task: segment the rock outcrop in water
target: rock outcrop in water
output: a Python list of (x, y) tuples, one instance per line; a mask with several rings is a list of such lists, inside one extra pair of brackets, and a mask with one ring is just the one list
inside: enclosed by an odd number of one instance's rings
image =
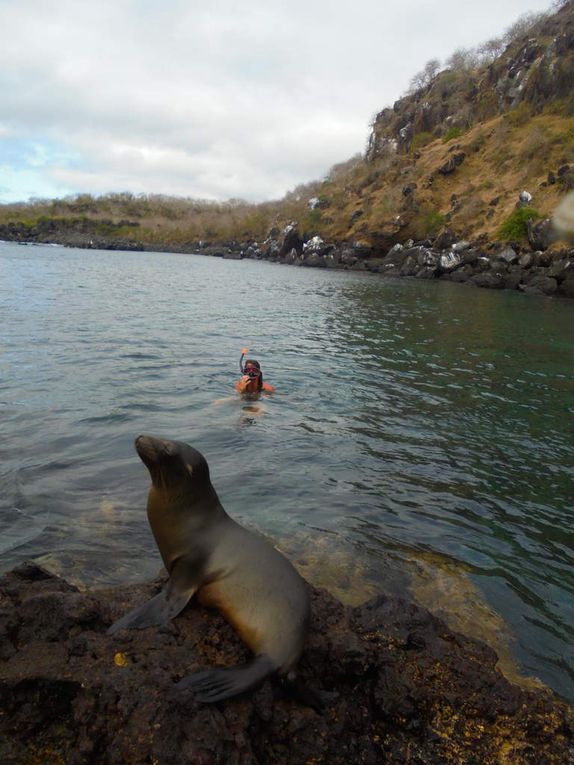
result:
[(363, 763), (489, 765), (566, 765), (574, 762), (574, 711), (548, 691), (525, 691), (509, 683), (495, 668), (496, 654), (484, 644), (455, 633), (426, 611), (402, 600), (381, 596), (358, 608), (346, 608), (323, 591), (312, 590), (312, 627), (300, 665), (301, 680), (326, 700), (322, 714), (289, 697), (277, 679), (268, 680), (255, 693), (213, 706), (199, 706), (190, 695), (172, 695), (171, 683), (195, 668), (245, 661), (247, 652), (220, 615), (191, 606), (167, 629), (152, 628), (106, 636), (105, 629), (120, 614), (151, 595), (159, 582), (84, 593), (33, 564), (25, 564), (0, 578), (0, 762), (12, 765), (139, 765), (150, 762), (159, 765), (237, 765), (283, 763), (291, 765)]

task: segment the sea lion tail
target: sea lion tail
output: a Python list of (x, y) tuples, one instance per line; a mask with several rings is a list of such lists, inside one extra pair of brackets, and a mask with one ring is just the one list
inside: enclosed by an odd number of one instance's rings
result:
[(214, 703), (240, 694), (256, 686), (277, 668), (268, 656), (260, 655), (254, 659), (251, 663), (241, 666), (208, 670), (192, 674), (184, 678), (175, 684), (174, 688), (178, 690), (192, 689), (197, 700), (203, 703)]

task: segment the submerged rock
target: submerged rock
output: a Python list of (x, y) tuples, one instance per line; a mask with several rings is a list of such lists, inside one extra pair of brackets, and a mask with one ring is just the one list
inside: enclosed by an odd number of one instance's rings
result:
[(321, 713), (289, 695), (277, 678), (268, 680), (253, 693), (212, 706), (200, 706), (189, 692), (172, 693), (173, 682), (195, 669), (247, 660), (247, 652), (229, 625), (217, 614), (192, 605), (166, 629), (149, 628), (106, 636), (105, 629), (119, 615), (157, 591), (159, 582), (84, 593), (31, 563), (0, 577), (0, 729), (0, 762), (21, 765), (30, 763), (79, 765), (202, 764), (302, 764), (396, 763), (480, 765), (566, 765), (574, 755), (572, 710), (546, 690), (523, 690), (509, 683), (496, 668), (497, 654), (482, 643), (455, 633), (424, 609), (400, 599), (380, 596), (357, 608), (345, 607), (324, 591), (312, 590), (312, 625), (299, 667), (300, 681), (324, 700)]

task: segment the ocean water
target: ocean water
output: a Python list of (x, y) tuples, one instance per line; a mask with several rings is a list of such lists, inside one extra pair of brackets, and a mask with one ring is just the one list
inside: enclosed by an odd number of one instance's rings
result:
[[(157, 573), (161, 563), (144, 515), (149, 478), (133, 447), (134, 437), (143, 432), (186, 441), (205, 453), (213, 482), (228, 513), (275, 541), (312, 581), (355, 603), (380, 590), (411, 596), (465, 631), (506, 648), (522, 673), (537, 677), (569, 699), (574, 699), (574, 302), (462, 287), (448, 283), (382, 279), (376, 276), (171, 254), (107, 252), (0, 243), (0, 569), (6, 570), (24, 559), (34, 559), (84, 586), (138, 581)], [(257, 402), (244, 402), (234, 392), (241, 347), (247, 346), (277, 391)]]

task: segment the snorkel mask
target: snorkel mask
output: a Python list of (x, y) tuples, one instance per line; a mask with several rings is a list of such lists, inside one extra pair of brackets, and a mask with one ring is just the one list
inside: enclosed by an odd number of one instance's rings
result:
[(242, 375), (248, 376), (252, 380), (260, 379), (260, 383), (259, 387), (261, 387), (262, 381), (262, 374), (259, 362), (251, 359), (246, 359), (245, 364), (243, 364), (243, 358), (248, 349), (244, 348), (240, 358), (240, 370)]

